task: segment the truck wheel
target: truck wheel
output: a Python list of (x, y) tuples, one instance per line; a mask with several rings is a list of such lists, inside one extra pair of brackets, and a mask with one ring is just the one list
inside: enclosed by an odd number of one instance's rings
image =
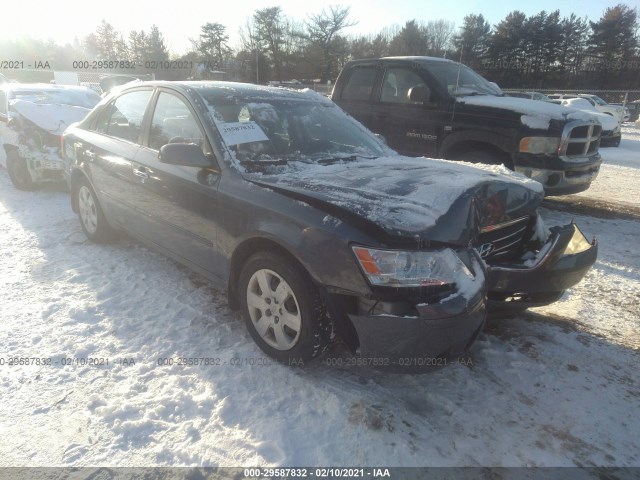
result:
[(280, 362), (292, 365), (300, 365), (322, 353), (329, 343), (333, 330), (333, 326), (318, 292), (305, 271), (289, 260), (274, 252), (264, 251), (252, 255), (245, 264), (239, 278), (239, 298), (243, 315), (247, 329), (258, 346), (268, 355)]
[(116, 235), (115, 231), (108, 223), (98, 202), (95, 192), (87, 180), (83, 178), (80, 180), (76, 190), (76, 198), (78, 210), (78, 216), (80, 220), (81, 226), (86, 236), (92, 241), (96, 243), (106, 243), (113, 240)]
[(33, 181), (25, 160), (19, 156), (18, 152), (14, 150), (7, 151), (7, 169), (11, 180), (14, 186), (18, 189), (26, 191), (34, 191), (37, 186)]

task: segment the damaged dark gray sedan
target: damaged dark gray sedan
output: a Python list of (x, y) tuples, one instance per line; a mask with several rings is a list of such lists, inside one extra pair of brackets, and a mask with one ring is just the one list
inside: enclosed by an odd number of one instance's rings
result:
[(227, 290), (230, 306), (240, 309), (251, 336), (264, 352), (282, 362), (297, 363), (318, 356), (337, 335), (364, 358), (380, 359), (373, 364), (396, 366), (429, 364), (428, 360), (463, 354), (481, 331), (488, 310), (520, 309), (552, 303), (583, 277), (596, 259), (597, 249), (574, 224), (546, 229), (536, 211), (544, 196), (541, 185), (500, 167), (478, 167), (438, 160), (401, 157), (327, 99), (316, 93), (220, 82), (143, 82), (121, 88), (104, 99), (83, 121), (69, 128), (63, 137), (65, 158), (71, 163), (70, 185), (72, 204), (89, 239), (106, 242), (120, 229), (202, 274)]

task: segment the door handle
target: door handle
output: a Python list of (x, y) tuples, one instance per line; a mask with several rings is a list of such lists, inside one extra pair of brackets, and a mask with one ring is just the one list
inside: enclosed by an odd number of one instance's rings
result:
[(145, 167), (141, 167), (133, 170), (134, 175), (138, 177), (143, 183), (149, 178), (149, 174), (146, 168)]

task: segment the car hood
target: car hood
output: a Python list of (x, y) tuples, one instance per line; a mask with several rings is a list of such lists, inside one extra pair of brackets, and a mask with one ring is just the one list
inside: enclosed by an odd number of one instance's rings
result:
[(90, 109), (79, 106), (75, 106), (62, 104), (39, 104), (25, 100), (18, 99), (10, 101), (13, 110), (42, 129), (54, 135), (62, 135), (67, 127), (73, 123), (81, 120), (86, 116)]
[(370, 230), (377, 231), (389, 240), (401, 238), (466, 246), (475, 239), (482, 227), (494, 225), (532, 214), (545, 196), (541, 184), (499, 166), (477, 166), (460, 162), (422, 158), (390, 157), (371, 160), (345, 161), (330, 165), (315, 165), (289, 169), (276, 175), (258, 174), (244, 174), (247, 180), (311, 204), (347, 222), (366, 224)]
[(513, 97), (501, 97), (490, 95), (479, 95), (477, 96), (463, 96), (456, 99), (458, 103), (466, 105), (506, 110), (520, 114), (520, 120), (522, 124), (530, 128), (535, 129), (548, 130), (552, 121), (559, 121), (566, 122), (576, 120), (590, 122), (594, 120), (594, 116), (589, 113), (573, 108), (549, 102)]

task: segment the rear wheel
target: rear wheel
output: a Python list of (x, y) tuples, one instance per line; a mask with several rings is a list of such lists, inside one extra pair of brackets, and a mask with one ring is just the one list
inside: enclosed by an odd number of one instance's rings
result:
[(108, 223), (99, 204), (94, 190), (86, 179), (81, 179), (76, 190), (76, 198), (78, 210), (78, 214), (83, 231), (90, 240), (97, 243), (105, 243), (115, 239), (115, 231)]
[(273, 252), (259, 252), (249, 258), (240, 275), (238, 291), (243, 315), (248, 330), (254, 340), (265, 353), (281, 362), (295, 365), (312, 359), (325, 350), (331, 338), (333, 327), (317, 289), (304, 270), (280, 254)]
[(18, 189), (27, 191), (31, 191), (35, 189), (37, 185), (33, 181), (27, 165), (26, 160), (20, 157), (17, 151), (11, 149), (7, 154), (7, 169), (11, 180), (14, 186)]

